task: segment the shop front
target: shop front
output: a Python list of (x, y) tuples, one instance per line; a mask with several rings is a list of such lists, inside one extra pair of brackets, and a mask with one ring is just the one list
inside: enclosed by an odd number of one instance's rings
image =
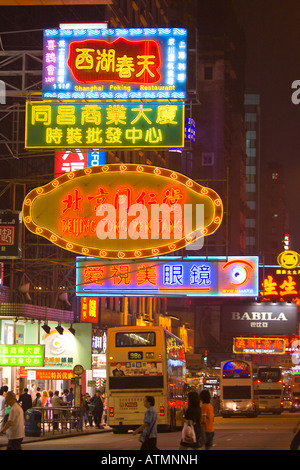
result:
[[(91, 347), (92, 329), (90, 324), (74, 324), (71, 329), (69, 324), (53, 322), (48, 322), (47, 332), (43, 329), (40, 321), (32, 321), (8, 319), (0, 320), (1, 328), (0, 373), (0, 385), (7, 385), (9, 389), (13, 390), (19, 395), (26, 386), (30, 390), (35, 391), (40, 387), (40, 392), (52, 390), (58, 390), (61, 396), (64, 389), (71, 389), (74, 376), (73, 367), (79, 364), (86, 370), (91, 370)], [(42, 349), (42, 358), (38, 360), (32, 356), (32, 351), (36, 350), (39, 345)]]

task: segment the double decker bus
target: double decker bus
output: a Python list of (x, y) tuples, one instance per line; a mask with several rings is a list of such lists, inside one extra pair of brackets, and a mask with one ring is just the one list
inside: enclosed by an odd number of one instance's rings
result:
[(187, 403), (186, 370), (186, 362), (184, 345), (183, 341), (162, 327), (158, 326), (141, 327), (137, 326), (123, 326), (108, 329), (107, 336), (107, 424), (116, 432), (124, 432), (139, 426), (143, 421), (145, 410), (143, 400), (146, 395), (154, 396), (158, 420), (158, 429), (166, 428), (173, 429), (182, 423), (176, 421), (177, 412), (183, 410)]
[(281, 414), (283, 411), (283, 407), (284, 403), (283, 398), (283, 382), (282, 371), (280, 367), (259, 367), (257, 372), (257, 376), (254, 382), (254, 389), (255, 397), (258, 408), (258, 413), (266, 413)]
[(232, 361), (222, 362), (221, 365), (220, 387), (221, 395), (221, 413), (222, 417), (229, 417), (237, 415), (244, 415), (252, 417), (257, 416), (257, 409), (254, 398), (252, 367), (252, 363), (240, 360), (230, 360)]

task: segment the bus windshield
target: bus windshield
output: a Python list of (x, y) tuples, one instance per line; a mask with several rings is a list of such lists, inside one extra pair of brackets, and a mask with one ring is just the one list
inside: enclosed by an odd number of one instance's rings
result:
[(281, 371), (280, 369), (272, 368), (266, 368), (262, 369), (258, 369), (258, 380), (262, 383), (276, 383), (281, 381)]

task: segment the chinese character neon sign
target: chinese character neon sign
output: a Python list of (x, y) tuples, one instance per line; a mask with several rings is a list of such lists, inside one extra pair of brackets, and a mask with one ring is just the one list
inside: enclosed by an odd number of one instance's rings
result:
[(130, 164), (126, 165), (107, 165), (93, 167), (66, 173), (44, 186), (31, 191), (26, 197), (23, 206), (23, 219), (28, 229), (65, 249), (79, 254), (107, 258), (132, 259), (157, 256), (178, 250), (215, 232), (221, 224), (223, 215), (223, 206), (220, 197), (212, 189), (201, 186), (185, 176), (171, 170), (155, 167)]
[(233, 340), (233, 353), (256, 354), (285, 354), (285, 338), (268, 338), (270, 337), (262, 338), (247, 338), (239, 337)]
[[(130, 262), (122, 261), (121, 265), (118, 262), (84, 258), (78, 257), (76, 265), (76, 296), (149, 296), (160, 297), (177, 296), (218, 296), (227, 297), (253, 296), (257, 295), (258, 283), (258, 257), (230, 258), (226, 259), (221, 257), (211, 260), (199, 257), (184, 258), (172, 257)], [(232, 275), (236, 267), (242, 266), (246, 261), (249, 274), (246, 282), (242, 281), (239, 285), (232, 283)]]
[(295, 301), (298, 305), (300, 301), (300, 267), (296, 267), (291, 269), (287, 269), (279, 266), (260, 266), (260, 273), (259, 294), (262, 300), (275, 301)]
[(128, 103), (118, 104), (95, 102), (84, 103), (64, 102), (64, 104), (45, 101), (26, 102), (26, 114), (25, 147), (30, 148), (95, 148), (99, 147), (104, 148), (171, 147), (184, 147), (184, 104), (179, 102), (173, 103)]
[(0, 366), (35, 367), (40, 367), (44, 366), (44, 345), (38, 345), (26, 344), (19, 345), (0, 345)]
[(129, 29), (81, 29), (75, 30), (53, 29), (44, 31), (43, 80), (43, 96), (47, 98), (64, 100), (71, 99), (186, 99), (187, 58), (187, 30), (180, 28), (131, 28)]

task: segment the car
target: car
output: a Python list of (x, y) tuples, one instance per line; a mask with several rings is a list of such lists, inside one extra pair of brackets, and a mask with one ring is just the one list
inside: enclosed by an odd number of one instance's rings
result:
[(292, 399), (292, 403), (291, 407), (290, 412), (295, 412), (300, 410), (300, 396), (293, 396)]
[(283, 398), (283, 410), (287, 410), (291, 411), (292, 405), (292, 398), (293, 397), (287, 396)]

